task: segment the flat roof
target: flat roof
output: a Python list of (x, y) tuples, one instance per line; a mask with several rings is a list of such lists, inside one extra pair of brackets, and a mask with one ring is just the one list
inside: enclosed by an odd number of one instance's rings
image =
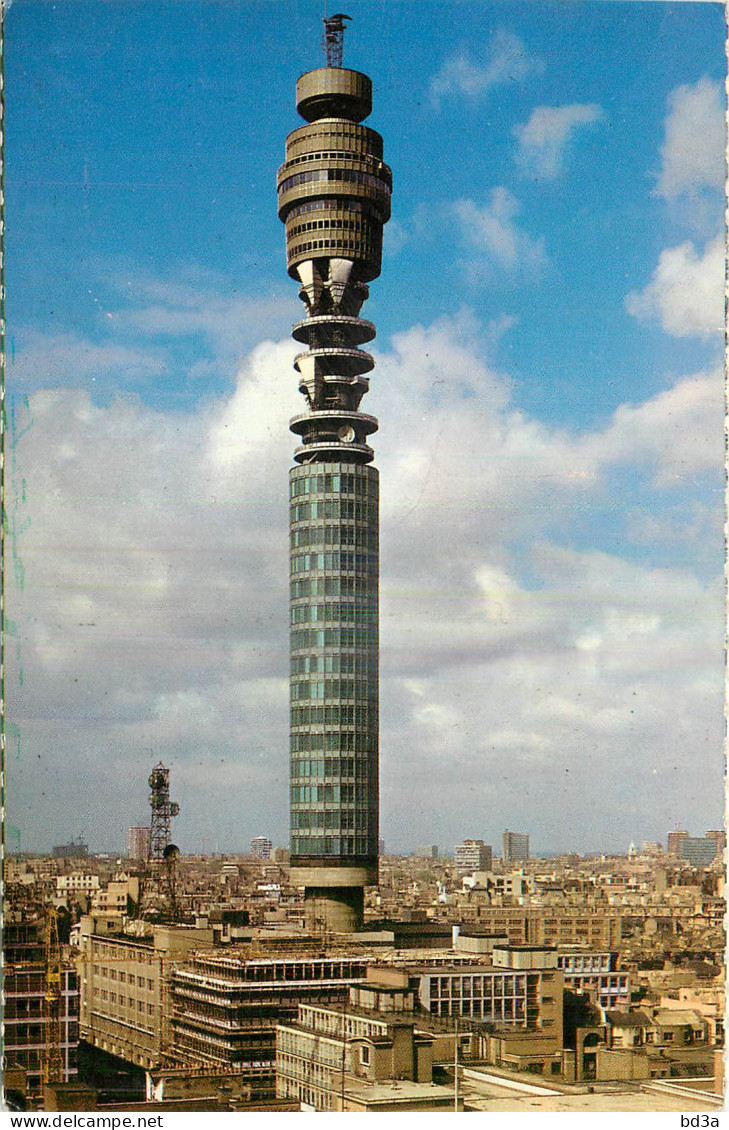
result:
[(348, 1081), (345, 1093), (356, 1099), (361, 1099), (379, 1101), (408, 1101), (418, 1098), (422, 1099), (453, 1100), (454, 1092), (452, 1087), (428, 1083), (420, 1083), (409, 1080), (374, 1083), (352, 1083)]

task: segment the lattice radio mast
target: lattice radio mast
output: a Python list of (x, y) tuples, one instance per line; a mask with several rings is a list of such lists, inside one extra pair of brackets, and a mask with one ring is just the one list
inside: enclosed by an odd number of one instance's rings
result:
[(149, 777), (151, 817), (148, 854), (139, 897), (139, 918), (161, 916), (174, 920), (177, 916), (176, 893), (176, 863), (180, 851), (171, 841), (171, 819), (179, 814), (179, 804), (170, 801), (169, 769), (160, 761), (152, 770)]
[(338, 13), (323, 19), (325, 29), (322, 44), (326, 54), (327, 66), (333, 68), (341, 68), (343, 64), (343, 45), (345, 26), (344, 21), (352, 18), (346, 14)]

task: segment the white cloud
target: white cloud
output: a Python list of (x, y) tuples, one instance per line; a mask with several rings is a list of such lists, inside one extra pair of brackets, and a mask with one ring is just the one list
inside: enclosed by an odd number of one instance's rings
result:
[(696, 84), (679, 86), (669, 95), (667, 116), (665, 122), (665, 138), (662, 150), (662, 165), (656, 189), (657, 193), (669, 200), (685, 195), (691, 196), (706, 188), (721, 189), (724, 183), (726, 142), (725, 103), (720, 84), (703, 77)]
[(494, 87), (509, 81), (522, 81), (531, 74), (539, 73), (542, 67), (540, 61), (530, 55), (524, 44), (517, 36), (502, 30), (492, 35), (485, 60), (475, 60), (470, 53), (463, 51), (448, 58), (431, 81), (430, 88), (432, 102), (436, 109), (440, 107), (443, 98), (462, 95), (473, 101)]
[(721, 369), (711, 371), (684, 378), (649, 401), (637, 406), (625, 404), (618, 408), (609, 427), (602, 433), (585, 439), (583, 446), (590, 454), (590, 458), (603, 465), (647, 465), (653, 469), (653, 485), (660, 489), (711, 471), (720, 472), (724, 462), (723, 431), (723, 386)]
[(691, 240), (663, 251), (650, 283), (641, 291), (631, 292), (626, 299), (626, 307), (631, 314), (640, 319), (658, 319), (665, 331), (675, 337), (696, 336), (702, 338), (714, 337), (722, 332), (724, 324), (724, 296), (725, 250), (723, 238), (719, 237), (706, 245), (702, 254), (698, 253)]
[(518, 162), (525, 171), (542, 179), (555, 179), (561, 172), (566, 148), (578, 127), (593, 124), (603, 116), (602, 108), (594, 104), (573, 104), (562, 106), (539, 106), (534, 109), (528, 121), (515, 127), (513, 132), (519, 143)]
[[(531, 829), (535, 846), (609, 846), (621, 838), (658, 838), (666, 819), (714, 821), (721, 781), (721, 587), (705, 586), (687, 569), (643, 565), (610, 553), (569, 548), (571, 519), (610, 495), (612, 468), (646, 478), (646, 506), (653, 486), (678, 488), (721, 460), (720, 378), (699, 374), (642, 405), (622, 406), (608, 426), (585, 437), (556, 430), (514, 409), (510, 384), (480, 353), (481, 327), (466, 313), (400, 334), (380, 358), (366, 408), (384, 417), (377, 445), (382, 476), (382, 763), (384, 835), (402, 847), (429, 837), (448, 846), (462, 836), (465, 803), (488, 839), (512, 822)], [(293, 443), (285, 424), (298, 405), (291, 342), (262, 343), (245, 359), (235, 393), (190, 414), (154, 411), (131, 398), (96, 407), (82, 390), (35, 393), (13, 441), (17, 572), (7, 580), (19, 656), (9, 675), (10, 719), (21, 726), (21, 757), (8, 760), (10, 821), (24, 827), (27, 845), (45, 846), (49, 827), (87, 833), (98, 846), (122, 845), (126, 826), (145, 819), (148, 766), (160, 758), (172, 766), (174, 795), (183, 806), (176, 834), (184, 849), (216, 836), (222, 846), (241, 847), (262, 829), (285, 841), (287, 802), (287, 468)]]
[(470, 199), (457, 200), (450, 208), (459, 223), (463, 242), (472, 249), (500, 267), (510, 271), (530, 271), (540, 267), (545, 263), (544, 242), (541, 237), (534, 238), (518, 226), (516, 219), (521, 210), (520, 202), (507, 188), (500, 186), (492, 189), (489, 203), (482, 208)]
[(221, 293), (218, 279), (210, 281), (203, 277), (187, 282), (164, 282), (152, 279), (138, 280), (131, 284), (124, 303), (113, 311), (117, 333), (126, 330), (152, 337), (186, 337), (199, 335), (206, 341), (214, 355), (228, 359), (238, 358), (265, 335), (279, 330), (282, 323), (297, 309), (295, 295), (288, 291), (283, 298), (253, 296), (234, 292)]
[(66, 329), (45, 333), (19, 326), (10, 336), (7, 363), (9, 384), (14, 389), (30, 390), (92, 382), (99, 391), (122, 372), (127, 384), (161, 377), (167, 370), (166, 358), (160, 350), (152, 347), (129, 346), (103, 338), (94, 342)]

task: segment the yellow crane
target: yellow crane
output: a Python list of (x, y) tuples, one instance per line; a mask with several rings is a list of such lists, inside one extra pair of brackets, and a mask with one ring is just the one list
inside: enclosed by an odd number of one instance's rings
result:
[(45, 947), (45, 984), (44, 1009), (45, 1027), (42, 1060), (42, 1077), (44, 1084), (63, 1082), (63, 1058), (61, 1032), (62, 962), (58, 931), (58, 915), (55, 907), (48, 907), (46, 914)]

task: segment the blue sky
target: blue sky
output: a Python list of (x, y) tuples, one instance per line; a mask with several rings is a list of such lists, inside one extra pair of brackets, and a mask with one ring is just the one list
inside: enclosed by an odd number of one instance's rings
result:
[[(383, 270), (364, 312), (378, 326), (378, 363), (366, 409), (379, 415), (378, 463), (383, 473), (383, 835), (394, 848), (477, 835), (496, 841), (506, 824), (531, 830), (534, 847), (594, 850), (659, 838), (678, 821), (699, 832), (721, 820), (721, 361), (724, 29), (721, 5), (702, 3), (372, 3), (356, 0), (344, 62), (373, 76), (376, 104), (370, 123), (382, 132), (395, 186)], [(294, 79), (322, 61), (319, 3), (14, 2), (7, 16), (7, 305), (14, 571), (8, 598), (18, 637), (9, 699), (22, 753), (10, 765), (9, 809), (24, 846), (37, 847), (84, 830), (96, 847), (122, 845), (126, 825), (145, 819), (145, 763), (164, 757), (185, 800), (179, 835), (183, 847), (216, 839), (232, 851), (260, 832), (286, 840), (285, 476), (292, 445), (284, 421), (298, 409), (287, 330), (301, 308), (285, 271), (283, 231), (275, 212), (275, 176), (286, 133), (295, 126)], [(403, 805), (412, 773), (424, 780), (417, 804)], [(432, 615), (449, 627), (440, 639), (426, 628)], [(93, 800), (113, 796), (113, 816)]]

